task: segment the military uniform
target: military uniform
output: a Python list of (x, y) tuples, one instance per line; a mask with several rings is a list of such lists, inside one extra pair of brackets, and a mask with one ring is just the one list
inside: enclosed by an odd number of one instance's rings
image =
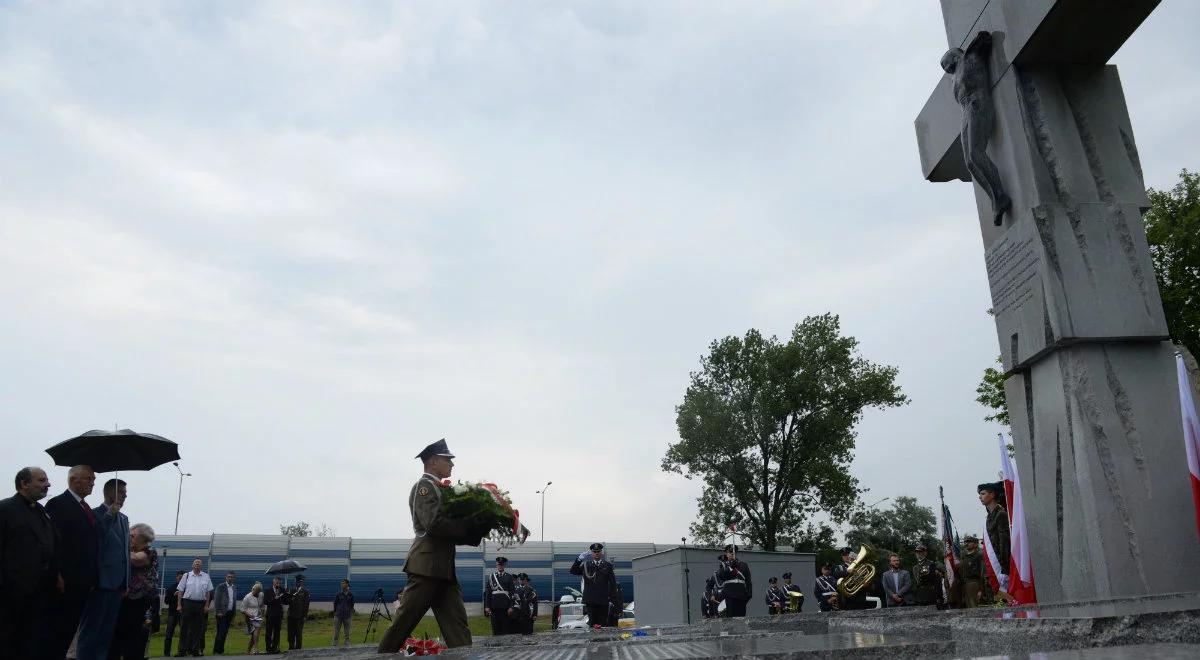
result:
[[(962, 581), (961, 589), (964, 606), (968, 608), (978, 607), (988, 601), (988, 584), (983, 563), (983, 551), (977, 547), (974, 552), (964, 551), (960, 558)], [(967, 541), (975, 538), (972, 536), (967, 536)]]
[[(609, 622), (610, 606), (617, 592), (617, 585), (613, 565), (602, 557), (598, 560), (584, 552), (575, 560), (570, 570), (571, 574), (583, 576), (583, 600), (590, 625), (608, 626)], [(602, 551), (603, 544), (595, 543), (590, 547), (593, 552)]]
[[(785, 573), (781, 576), (785, 583), (782, 588), (787, 598), (787, 606), (786, 611), (793, 612), (797, 612), (801, 611), (804, 600), (804, 596), (801, 589), (796, 585), (792, 583), (792, 577), (791, 573)], [(795, 592), (800, 593), (794, 611), (792, 605), (790, 592)]]
[(826, 612), (833, 609), (830, 602), (831, 597), (836, 595), (836, 582), (834, 578), (830, 576), (820, 575), (816, 577), (814, 585), (814, 592), (818, 600), (819, 611)]
[(497, 557), (497, 570), (488, 575), (486, 580), (483, 593), (483, 599), (484, 607), (490, 611), (492, 634), (496, 636), (511, 634), (518, 632), (514, 624), (517, 613), (514, 596), (516, 587), (516, 579), (514, 575), (501, 569), (508, 563), (505, 557)]
[(942, 598), (941, 580), (942, 570), (934, 561), (927, 558), (914, 564), (911, 571), (915, 585), (912, 590), (914, 604), (921, 606), (935, 605), (941, 602)]
[(1008, 575), (1010, 555), (1010, 528), (1006, 508), (998, 503), (987, 515), (986, 522), (986, 531), (1000, 566), (1002, 574)]
[(788, 598), (787, 594), (783, 589), (773, 582), (776, 578), (771, 578), (772, 583), (768, 588), (765, 594), (765, 601), (769, 614), (780, 614), (786, 611), (788, 602)]
[(532, 634), (534, 622), (538, 612), (538, 594), (527, 582), (528, 578), (527, 574), (522, 573), (517, 576), (521, 581), (514, 587), (515, 632), (522, 634)]
[[(470, 646), (472, 641), (461, 590), (455, 572), (455, 545), (478, 546), (484, 534), (466, 521), (448, 518), (441, 512), (441, 490), (443, 486), (436, 476), (426, 473), (413, 485), (408, 499), (415, 536), (403, 567), (407, 580), (403, 598), (391, 624), (379, 643), (378, 651), (382, 653), (396, 653), (431, 606), (448, 647)], [(425, 448), (418, 457), (439, 456), (453, 457), (443, 440)]]
[[(716, 575), (718, 587), (726, 604), (725, 617), (738, 617), (745, 616), (747, 603), (752, 597), (752, 582), (750, 569), (746, 563), (738, 559), (729, 560), (722, 556)], [(731, 549), (737, 550), (732, 546), (726, 546), (726, 553)]]

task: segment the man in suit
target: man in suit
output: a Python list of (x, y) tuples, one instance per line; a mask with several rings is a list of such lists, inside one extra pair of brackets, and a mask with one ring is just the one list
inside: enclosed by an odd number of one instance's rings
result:
[(56, 559), (59, 574), (57, 594), (53, 598), (47, 624), (48, 636), (45, 646), (46, 658), (62, 659), (76, 634), (87, 598), (98, 582), (99, 528), (92, 506), (85, 499), (93, 493), (95, 479), (95, 472), (88, 465), (78, 465), (69, 469), (67, 490), (47, 502), (46, 507), (57, 532)]
[(234, 571), (228, 571), (225, 577), (225, 581), (214, 590), (213, 601), (213, 609), (216, 620), (216, 632), (213, 650), (213, 655), (223, 655), (225, 643), (230, 625), (236, 617), (238, 600), (236, 589), (236, 575)]
[(46, 622), (48, 599), (55, 585), (56, 575), (54, 562), (56, 536), (52, 522), (40, 502), (46, 495), (51, 484), (44, 470), (34, 467), (26, 467), (17, 472), (14, 481), (16, 492), (12, 497), (0, 501), (0, 655), (18, 660), (32, 660)]
[(303, 629), (309, 609), (311, 594), (304, 583), (305, 579), (303, 575), (298, 575), (296, 579), (296, 586), (291, 590), (290, 597), (291, 598), (287, 616), (287, 637), (289, 650), (301, 650), (303, 643)]
[(170, 582), (165, 591), (164, 605), (167, 612), (167, 619), (164, 634), (164, 644), (163, 657), (170, 657), (174, 635), (180, 620), (180, 610), (178, 585), (187, 571), (179, 570), (175, 574), (174, 581)]
[(125, 481), (110, 479), (103, 486), (104, 503), (93, 510), (99, 534), (98, 563), (98, 580), (96, 588), (89, 593), (80, 622), (77, 655), (78, 660), (102, 660), (107, 658), (123, 593), (129, 584), (130, 574), (130, 531), (128, 518), (121, 510), (126, 500), (127, 492)]
[(911, 592), (912, 584), (911, 576), (908, 571), (901, 568), (901, 559), (897, 553), (889, 556), (890, 569), (881, 576), (881, 582), (886, 595), (885, 607), (898, 607), (911, 604), (912, 600)]
[(441, 490), (452, 472), (454, 456), (443, 439), (428, 446), (416, 457), (423, 461), (424, 473), (411, 489), (409, 503), (415, 535), (404, 565), (407, 581), (401, 605), (380, 642), (378, 652), (395, 653), (432, 606), (447, 647), (471, 646), (472, 641), (461, 590), (455, 571), (455, 545), (478, 546), (487, 530), (478, 530), (468, 521), (450, 518), (441, 511)]
[(282, 579), (274, 576), (272, 587), (264, 593), (264, 604), (266, 608), (266, 653), (271, 654), (280, 653), (279, 643), (284, 613), (283, 606), (290, 602), (290, 594), (282, 587)]

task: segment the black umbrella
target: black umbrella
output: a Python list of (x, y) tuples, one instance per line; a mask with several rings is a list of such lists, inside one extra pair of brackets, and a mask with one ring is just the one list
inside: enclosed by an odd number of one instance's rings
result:
[(92, 430), (48, 448), (46, 452), (54, 459), (56, 465), (63, 466), (88, 465), (96, 472), (131, 471), (146, 471), (168, 462), (180, 460), (176, 443), (158, 435), (147, 433), (138, 433), (128, 428), (114, 431)]
[(287, 575), (302, 572), (306, 570), (306, 566), (292, 559), (286, 559), (271, 565), (264, 573), (268, 575)]

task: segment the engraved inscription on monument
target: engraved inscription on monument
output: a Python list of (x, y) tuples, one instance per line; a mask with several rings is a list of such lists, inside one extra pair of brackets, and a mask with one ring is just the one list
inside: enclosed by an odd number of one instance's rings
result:
[(986, 264), (991, 290), (993, 313), (997, 316), (1019, 311), (1024, 305), (1034, 298), (1034, 287), (1039, 285), (1040, 257), (1032, 236), (1023, 236), (1014, 231), (1010, 231), (986, 252)]

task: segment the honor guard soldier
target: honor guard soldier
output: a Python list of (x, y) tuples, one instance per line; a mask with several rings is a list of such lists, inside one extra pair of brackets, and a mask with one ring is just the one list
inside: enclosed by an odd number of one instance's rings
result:
[[(782, 588), (788, 596), (788, 606), (787, 611), (794, 612), (801, 612), (804, 599), (804, 596), (800, 588), (792, 582), (792, 574), (789, 572), (784, 572), (781, 577), (784, 584)], [(798, 593), (799, 596), (795, 603), (792, 602), (793, 598), (792, 593)]]
[(717, 617), (717, 610), (719, 603), (719, 599), (716, 588), (715, 572), (714, 575), (708, 577), (705, 584), (705, 588), (701, 605), (701, 613), (704, 619)]
[(836, 596), (836, 584), (831, 575), (832, 571), (832, 567), (830, 563), (826, 563), (821, 566), (821, 574), (815, 578), (814, 592), (818, 600), (818, 606), (820, 611), (825, 612), (833, 610), (829, 599)]
[(515, 588), (514, 595), (516, 617), (515, 632), (522, 634), (532, 634), (534, 622), (538, 611), (538, 594), (529, 583), (529, 578), (527, 574), (522, 572), (517, 575), (517, 584)]
[(496, 571), (490, 574), (486, 580), (483, 592), (484, 614), (490, 617), (493, 636), (512, 634), (517, 632), (514, 619), (516, 613), (515, 598), (516, 578), (511, 574), (507, 573), (506, 568), (508, 559), (499, 555), (495, 560)]
[(977, 607), (988, 602), (987, 594), (988, 582), (985, 575), (983, 561), (983, 554), (979, 547), (978, 538), (973, 535), (967, 535), (964, 539), (964, 550), (960, 559), (962, 575), (962, 584), (961, 589), (964, 606), (968, 608)]
[(1000, 586), (1000, 591), (1007, 592), (1008, 575), (1010, 556), (1010, 530), (1007, 512), (1004, 505), (1005, 499), (1005, 494), (1002, 482), (979, 484), (977, 490), (980, 502), (987, 509), (986, 526), (986, 532), (998, 562), (1002, 575), (997, 576)]
[(581, 553), (571, 567), (570, 574), (583, 576), (583, 600), (590, 626), (606, 626), (609, 622), (609, 609), (617, 590), (617, 584), (613, 565), (604, 558), (602, 543), (592, 543), (589, 552)]
[(746, 613), (746, 606), (752, 595), (752, 586), (750, 570), (746, 563), (737, 558), (735, 545), (726, 545), (725, 554), (719, 558), (719, 566), (716, 574), (718, 587), (726, 604), (725, 617), (744, 617)]
[(417, 457), (423, 462), (424, 473), (411, 489), (408, 499), (415, 536), (403, 566), (407, 579), (403, 600), (378, 646), (379, 653), (396, 653), (431, 607), (434, 613), (447, 647), (471, 646), (472, 640), (461, 589), (456, 577), (455, 564), (455, 545), (479, 546), (486, 531), (477, 529), (470, 521), (450, 518), (441, 510), (441, 490), (451, 475), (454, 457), (444, 439), (427, 446)]
[(942, 580), (944, 572), (941, 566), (927, 557), (927, 545), (921, 544), (915, 548), (917, 560), (911, 572), (915, 584), (912, 591), (914, 604), (920, 606), (936, 605), (942, 603)]
[(788, 598), (786, 593), (778, 584), (778, 578), (773, 576), (768, 579), (769, 586), (765, 594), (765, 601), (769, 613), (773, 615), (785, 612), (787, 608)]

